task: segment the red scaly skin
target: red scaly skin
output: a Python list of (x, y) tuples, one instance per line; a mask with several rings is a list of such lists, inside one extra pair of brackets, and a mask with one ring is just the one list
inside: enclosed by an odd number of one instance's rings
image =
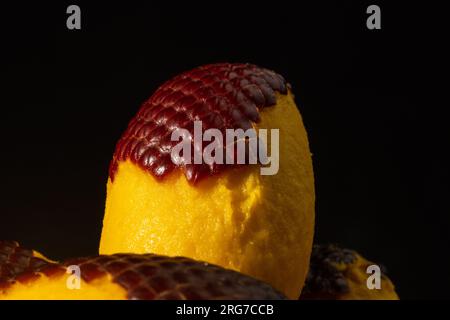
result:
[(16, 282), (30, 284), (44, 275), (49, 278), (62, 276), (66, 275), (66, 268), (71, 265), (76, 265), (80, 267), (81, 277), (87, 284), (110, 273), (113, 282), (124, 288), (128, 299), (141, 300), (190, 300), (223, 299), (286, 299), (283, 295), (265, 283), (240, 273), (210, 264), (182, 257), (170, 257), (152, 254), (124, 254), (104, 255), (72, 259), (59, 263), (48, 262), (41, 259), (32, 257), (32, 251), (22, 248), (15, 242), (0, 242), (0, 256), (4, 257), (0, 262), (0, 293), (4, 292)]
[(13, 279), (17, 276), (27, 271), (34, 270), (43, 266), (49, 264), (49, 262), (43, 259), (39, 258), (35, 256), (32, 250), (26, 249), (20, 246), (17, 242), (13, 241), (0, 241), (0, 283), (9, 281)]
[[(314, 245), (312, 250), (308, 275), (301, 295), (299, 299), (304, 300), (337, 300), (341, 296), (350, 293), (349, 281), (349, 277), (346, 273), (345, 269), (341, 269), (344, 264), (346, 269), (355, 264), (358, 258), (358, 254), (353, 250), (342, 248), (333, 244), (325, 245)], [(386, 270), (384, 266), (380, 264), (382, 271), (381, 277), (386, 279)]]
[[(141, 107), (138, 113), (132, 121), (118, 143), (109, 170), (109, 176), (113, 182), (118, 168), (118, 162), (129, 160), (159, 179), (169, 174), (177, 167), (171, 159), (171, 150), (179, 141), (171, 141), (171, 135), (174, 130), (179, 128), (186, 129), (192, 134), (194, 121), (202, 121), (202, 132), (210, 128), (217, 128), (224, 134), (226, 129), (248, 129), (252, 127), (252, 123), (260, 122), (260, 108), (276, 104), (275, 90), (286, 95), (288, 87), (283, 77), (272, 71), (249, 64), (238, 64), (222, 63), (203, 66), (181, 74), (163, 84)], [(193, 184), (203, 177), (215, 174), (230, 166), (214, 163), (210, 165), (204, 164), (195, 164), (191, 158), (190, 164), (180, 164), (188, 181)]]

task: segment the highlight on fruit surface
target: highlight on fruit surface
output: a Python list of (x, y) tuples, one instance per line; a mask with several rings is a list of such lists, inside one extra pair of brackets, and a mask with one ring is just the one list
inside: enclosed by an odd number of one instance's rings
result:
[[(31, 250), (23, 249), (14, 242), (0, 242), (0, 300), (5, 299), (19, 300), (26, 299), (45, 299), (58, 300), (62, 299), (91, 300), (109, 299), (170, 300), (246, 299), (284, 299), (283, 295), (267, 284), (242, 274), (213, 265), (182, 257), (169, 257), (151, 254), (117, 254), (71, 259), (61, 263), (57, 263), (34, 256)], [(74, 266), (78, 267), (80, 272), (79, 276), (66, 270), (72, 271)]]
[[(314, 205), (315, 199), (313, 170), (307, 135), (290, 87), (283, 77), (272, 71), (249, 64), (223, 63), (203, 66), (181, 74), (162, 85), (141, 107), (118, 142), (112, 159), (107, 187), (106, 207), (99, 251), (102, 255), (121, 252), (153, 253), (171, 256), (184, 256), (212, 263), (247, 274), (270, 284), (293, 299), (297, 298), (307, 273), (314, 231)], [(250, 165), (222, 164), (189, 164), (186, 158), (176, 164), (172, 161), (171, 150), (178, 141), (171, 141), (171, 132), (182, 127), (192, 133), (194, 121), (202, 121), (203, 129), (216, 128), (223, 132), (227, 129), (279, 129), (279, 169), (276, 175), (260, 175), (261, 164)]]
[(391, 281), (383, 271), (381, 274), (381, 285), (380, 289), (373, 288), (369, 289), (367, 285), (367, 279), (371, 275), (367, 273), (367, 267), (374, 264), (363, 257), (353, 250), (341, 248), (335, 245), (330, 244), (328, 245), (314, 245), (311, 257), (310, 267), (306, 282), (299, 300), (398, 300), (399, 298)]

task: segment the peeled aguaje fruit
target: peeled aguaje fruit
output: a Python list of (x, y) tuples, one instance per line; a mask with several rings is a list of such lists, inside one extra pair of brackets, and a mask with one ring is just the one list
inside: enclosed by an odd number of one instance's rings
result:
[[(168, 300), (245, 299), (284, 299), (283, 295), (267, 284), (242, 274), (213, 265), (181, 257), (169, 257), (151, 254), (119, 254), (72, 259), (61, 263), (52, 262), (46, 259), (34, 256), (33, 251), (21, 248), (17, 243), (0, 241), (0, 300), (5, 299), (19, 300), (26, 299), (49, 299), (53, 300), (68, 299), (80, 299), (84, 300), (95, 299), (110, 299)], [(78, 266), (80, 271), (80, 285), (77, 289), (67, 284), (73, 275), (67, 272), (68, 266)]]
[[(281, 76), (272, 71), (249, 64), (232, 64), (224, 63), (203, 66), (179, 75), (162, 85), (141, 107), (118, 142), (111, 164), (107, 186), (106, 206), (100, 245), (100, 254), (111, 254), (120, 252), (151, 253), (173, 256), (183, 256), (212, 263), (247, 274), (270, 284), (295, 300), (301, 291), (307, 272), (313, 237), (315, 192), (312, 163), (306, 131), (289, 86)], [(228, 129), (279, 129), (279, 171), (274, 175), (261, 175), (261, 165), (173, 163), (170, 152), (177, 142), (171, 141), (171, 134), (175, 129), (184, 128), (192, 132), (194, 121), (202, 121), (204, 128), (217, 128), (222, 132)], [(273, 149), (269, 138), (269, 149)]]
[(369, 289), (367, 285), (367, 279), (369, 275), (366, 273), (367, 267), (374, 264), (365, 259), (355, 251), (347, 249), (343, 249), (335, 245), (314, 245), (311, 257), (310, 268), (306, 282), (301, 295), (300, 299), (315, 300), (398, 300), (399, 298), (391, 281), (383, 272), (381, 275), (381, 289)]

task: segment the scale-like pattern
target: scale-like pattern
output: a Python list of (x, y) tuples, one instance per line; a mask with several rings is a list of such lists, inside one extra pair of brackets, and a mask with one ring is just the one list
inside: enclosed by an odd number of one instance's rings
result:
[[(350, 293), (349, 281), (354, 278), (348, 270), (361, 268), (365, 271), (368, 265), (372, 263), (365, 260), (355, 251), (332, 244), (327, 245), (314, 245), (311, 256), (309, 273), (308, 274), (300, 299), (320, 299), (334, 300), (346, 294)], [(387, 271), (384, 265), (378, 264), (380, 266), (382, 279), (390, 282), (386, 275)], [(362, 286), (366, 285), (364, 281)]]
[(113, 254), (115, 255), (85, 258), (68, 261), (65, 265), (75, 264), (80, 266), (83, 279), (88, 282), (107, 273), (112, 275), (114, 281), (126, 289), (129, 299), (144, 299), (148, 300), (159, 299), (180, 300), (217, 299), (280, 299), (284, 297), (267, 284), (234, 271), (229, 270), (213, 265), (182, 257), (169, 257), (151, 254)]
[(29, 284), (43, 276), (55, 279), (66, 274), (67, 267), (71, 265), (79, 265), (81, 272), (81, 277), (85, 282), (89, 283), (110, 273), (113, 282), (121, 286), (126, 290), (128, 299), (149, 300), (163, 299), (168, 300), (238, 299), (284, 299), (283, 295), (265, 283), (237, 272), (225, 269), (218, 266), (182, 257), (169, 257), (152, 254), (117, 254), (71, 259), (61, 263), (54, 263), (33, 257), (31, 250), (20, 248), (16, 242), (0, 242), (0, 256), (8, 255), (0, 261), (0, 295), (16, 282)]
[(260, 121), (260, 108), (276, 104), (275, 90), (286, 95), (288, 87), (283, 77), (272, 71), (249, 64), (237, 64), (223, 63), (203, 66), (184, 73), (177, 76), (162, 85), (141, 107), (138, 113), (129, 124), (127, 129), (117, 144), (109, 172), (110, 177), (113, 181), (120, 161), (130, 160), (157, 178), (163, 178), (178, 166), (183, 168), (185, 175), (189, 182), (194, 183), (202, 177), (220, 172), (231, 165), (221, 164), (194, 164), (192, 151), (190, 162), (182, 157), (174, 163), (171, 157), (171, 150), (179, 141), (171, 141), (171, 134), (176, 129), (186, 129), (193, 135), (194, 121), (202, 121), (202, 131), (212, 128), (218, 129), (225, 133), (225, 129), (250, 129), (253, 123)]
[(27, 271), (35, 270), (45, 265), (49, 264), (49, 262), (41, 258), (35, 256), (34, 251), (20, 247), (18, 243), (14, 241), (0, 241), (0, 283), (9, 281), (13, 279), (17, 276)]
[(328, 245), (314, 245), (311, 255), (309, 272), (302, 292), (303, 297), (311, 297), (318, 295), (330, 298), (338, 294), (343, 294), (349, 291), (348, 283), (342, 270), (337, 267), (337, 266), (342, 264), (349, 265), (356, 261), (356, 253), (353, 251), (348, 249), (344, 249), (332, 244)]

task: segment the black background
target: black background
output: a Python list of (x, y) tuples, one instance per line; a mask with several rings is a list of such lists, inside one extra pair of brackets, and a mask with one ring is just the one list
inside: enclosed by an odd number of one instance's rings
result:
[(225, 61), (254, 63), (278, 71), (291, 83), (309, 134), (315, 169), (317, 201), (316, 241), (321, 243), (334, 242), (357, 250), (369, 259), (385, 264), (402, 298), (449, 298), (450, 287), (448, 183), (448, 148), (447, 123), (444, 111), (449, 101), (435, 99), (441, 90), (436, 81), (443, 72), (439, 60), (445, 40), (434, 15), (443, 9), (432, 5), (405, 3), (395, 5), (373, 1), (382, 9), (382, 30), (366, 29), (366, 7), (373, 2), (315, 2), (290, 4), (281, 2), (248, 4), (227, 2), (171, 4), (165, 7), (131, 2), (92, 4), (74, 1), (82, 10), (82, 30), (72, 31), (66, 29), (66, 7), (73, 3), (47, 4), (43, 3), (6, 5), (1, 6), (1, 129), (0, 238), (16, 240), (55, 259), (96, 253), (100, 235), (108, 167), (116, 141), (142, 102), (165, 81), (176, 74), (203, 64)]

